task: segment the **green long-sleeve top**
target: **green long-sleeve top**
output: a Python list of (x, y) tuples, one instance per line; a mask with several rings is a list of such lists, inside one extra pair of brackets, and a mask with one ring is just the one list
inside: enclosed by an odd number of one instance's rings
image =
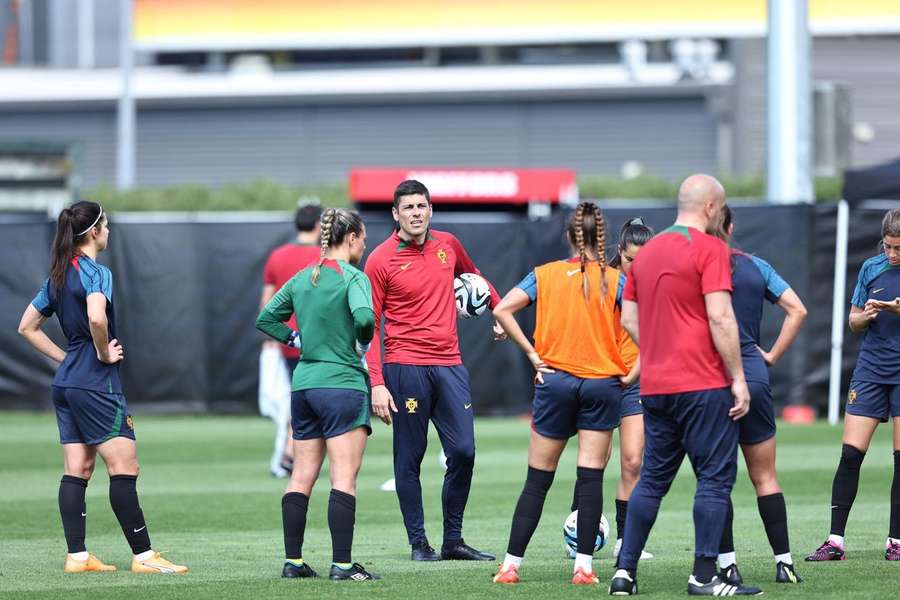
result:
[(374, 335), (374, 315), (370, 282), (364, 272), (344, 261), (326, 260), (320, 270), (317, 286), (312, 286), (311, 277), (314, 267), (303, 269), (287, 282), (264, 307), (257, 319), (256, 328), (285, 344), (293, 331), (284, 323), (295, 313), (302, 342), (301, 358), (292, 378), (292, 390), (323, 388), (355, 389), (369, 394), (368, 373), (355, 351), (355, 343), (368, 344)]

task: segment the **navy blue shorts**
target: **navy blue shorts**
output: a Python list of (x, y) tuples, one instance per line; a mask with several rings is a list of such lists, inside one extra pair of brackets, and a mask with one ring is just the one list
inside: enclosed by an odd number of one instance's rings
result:
[(318, 388), (295, 391), (291, 393), (291, 409), (293, 440), (305, 440), (336, 437), (359, 427), (365, 427), (371, 435), (370, 416), (370, 404), (369, 395), (358, 390), (333, 388)]
[(77, 443), (91, 445), (97, 445), (116, 437), (124, 437), (134, 440), (133, 420), (128, 411), (126, 400), (123, 394), (97, 392), (83, 389), (52, 386), (52, 398), (55, 409), (61, 444)]
[(886, 423), (892, 417), (900, 417), (900, 385), (875, 383), (863, 381), (851, 380), (846, 406), (846, 413), (854, 415), (874, 418)]
[(739, 427), (739, 444), (759, 444), (775, 436), (776, 430), (773, 398), (770, 385), (763, 382), (747, 381), (751, 398), (750, 409), (748, 413), (738, 421)]
[(579, 378), (563, 371), (558, 370), (553, 373), (543, 374), (544, 383), (535, 385), (533, 404), (533, 427), (536, 432), (545, 437), (556, 439), (567, 439), (575, 435), (578, 430), (596, 430), (603, 431), (615, 429), (620, 424), (621, 416), (622, 389), (618, 377), (594, 379)]
[(621, 410), (621, 417), (624, 418), (630, 416), (639, 415), (643, 414), (643, 408), (640, 395), (640, 387), (638, 381), (622, 389)]

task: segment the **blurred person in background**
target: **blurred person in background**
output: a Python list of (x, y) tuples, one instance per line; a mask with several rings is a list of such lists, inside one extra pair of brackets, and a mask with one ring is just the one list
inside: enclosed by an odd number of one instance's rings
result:
[[(125, 352), (116, 337), (112, 274), (107, 267), (96, 262), (98, 254), (107, 248), (110, 234), (106, 215), (98, 203), (82, 201), (63, 209), (59, 216), (51, 253), (52, 260), (49, 276), (23, 314), (18, 330), (35, 349), (60, 364), (52, 383), (52, 396), (64, 458), (64, 474), (59, 486), (58, 503), (68, 550), (64, 572), (115, 571), (115, 566), (105, 564), (86, 550), (86, 488), (93, 473), (97, 454), (103, 458), (109, 474), (109, 501), (133, 553), (130, 571), (138, 573), (186, 573), (189, 568), (172, 563), (153, 550), (136, 489), (136, 482), (139, 472), (133, 423), (122, 388), (119, 370)], [(43, 325), (55, 313), (68, 343), (65, 352), (42, 331)]]
[[(288, 385), (278, 385), (279, 381), (288, 382), (300, 359), (300, 354), (297, 349), (271, 340), (263, 341), (260, 374), (260, 396), (268, 394), (272, 402), (261, 408), (263, 414), (273, 419), (276, 425), (275, 443), (270, 463), (270, 471), (275, 477), (282, 478), (290, 475), (293, 465), (293, 452), (290, 435), (290, 389)], [(293, 219), (297, 232), (295, 239), (274, 249), (267, 258), (264, 268), (260, 310), (266, 305), (283, 285), (302, 269), (316, 262), (320, 253), (320, 218), (322, 211), (319, 201), (301, 199)], [(288, 326), (296, 330), (295, 316), (291, 316)]]
[[(365, 250), (365, 226), (357, 213), (344, 209), (328, 208), (321, 216), (321, 249), (318, 261), (296, 274), (273, 297), (262, 310), (257, 320), (257, 328), (278, 341), (303, 350), (293, 375), (291, 409), (295, 461), (289, 484), (282, 498), (282, 514), (285, 556), (282, 578), (316, 578), (316, 572), (303, 560), (302, 551), (310, 496), (327, 453), (331, 486), (327, 518), (332, 540), (331, 580), (363, 581), (379, 578), (351, 559), (356, 510), (356, 482), (367, 440), (370, 433), (370, 384), (364, 358), (375, 332), (371, 287), (367, 277), (357, 266)], [(300, 330), (287, 326), (288, 321), (297, 323)]]

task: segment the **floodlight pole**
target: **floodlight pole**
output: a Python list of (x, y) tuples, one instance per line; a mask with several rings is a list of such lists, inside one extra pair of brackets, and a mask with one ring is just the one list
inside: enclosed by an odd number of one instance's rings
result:
[(125, 190), (133, 187), (135, 176), (135, 132), (136, 112), (132, 86), (133, 59), (132, 36), (132, 26), (133, 0), (125, 0), (120, 3), (120, 64), (121, 88), (117, 106), (117, 189)]
[(848, 233), (849, 225), (849, 207), (847, 201), (842, 199), (838, 204), (835, 247), (835, 265), (833, 285), (833, 304), (828, 406), (828, 420), (830, 425), (837, 425), (839, 418), (843, 344), (844, 330), (847, 322), (845, 316), (845, 301)]
[(811, 140), (812, 114), (810, 43), (807, 0), (768, 0), (767, 87), (767, 198), (774, 203), (812, 202), (814, 198), (811, 175), (812, 165)]

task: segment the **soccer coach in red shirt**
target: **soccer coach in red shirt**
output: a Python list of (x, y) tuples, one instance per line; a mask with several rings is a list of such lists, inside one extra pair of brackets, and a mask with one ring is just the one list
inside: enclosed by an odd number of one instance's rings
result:
[(693, 511), (695, 530), (695, 561), (687, 592), (699, 595), (726, 595), (758, 593), (758, 589), (727, 585), (716, 576), (715, 563), (737, 468), (738, 419), (748, 412), (750, 397), (742, 366), (737, 325), (731, 303), (732, 280), (729, 250), (723, 242), (705, 232), (721, 219), (726, 194), (718, 181), (707, 175), (692, 175), (679, 188), (677, 221), (645, 245), (632, 265), (623, 296), (622, 324), (641, 349), (641, 388), (646, 444), (639, 482), (631, 495), (622, 548), (610, 589), (611, 595), (637, 594), (636, 571), (639, 557), (663, 499), (687, 454), (697, 479)]
[[(373, 412), (387, 424), (393, 423), (393, 449), (396, 489), (414, 560), (494, 560), (494, 556), (477, 550), (465, 544), (462, 537), (462, 522), (471, 484), (475, 452), (473, 414), (468, 372), (462, 364), (458, 343), (453, 281), (456, 275), (467, 272), (479, 273), (459, 241), (452, 234), (429, 229), (432, 212), (429, 190), (419, 181), (407, 180), (399, 184), (394, 193), (392, 214), (399, 228), (368, 257), (364, 270), (371, 282), (376, 325), (376, 332), (367, 360), (371, 378)], [(426, 449), (429, 420), (433, 421), (447, 457), (447, 465), (442, 494), (444, 537), (440, 555), (429, 544), (425, 533), (420, 478), (420, 468)], [(384, 367), (378, 335), (383, 316), (384, 320)], [(491, 309), (499, 302), (499, 295), (491, 285)]]

